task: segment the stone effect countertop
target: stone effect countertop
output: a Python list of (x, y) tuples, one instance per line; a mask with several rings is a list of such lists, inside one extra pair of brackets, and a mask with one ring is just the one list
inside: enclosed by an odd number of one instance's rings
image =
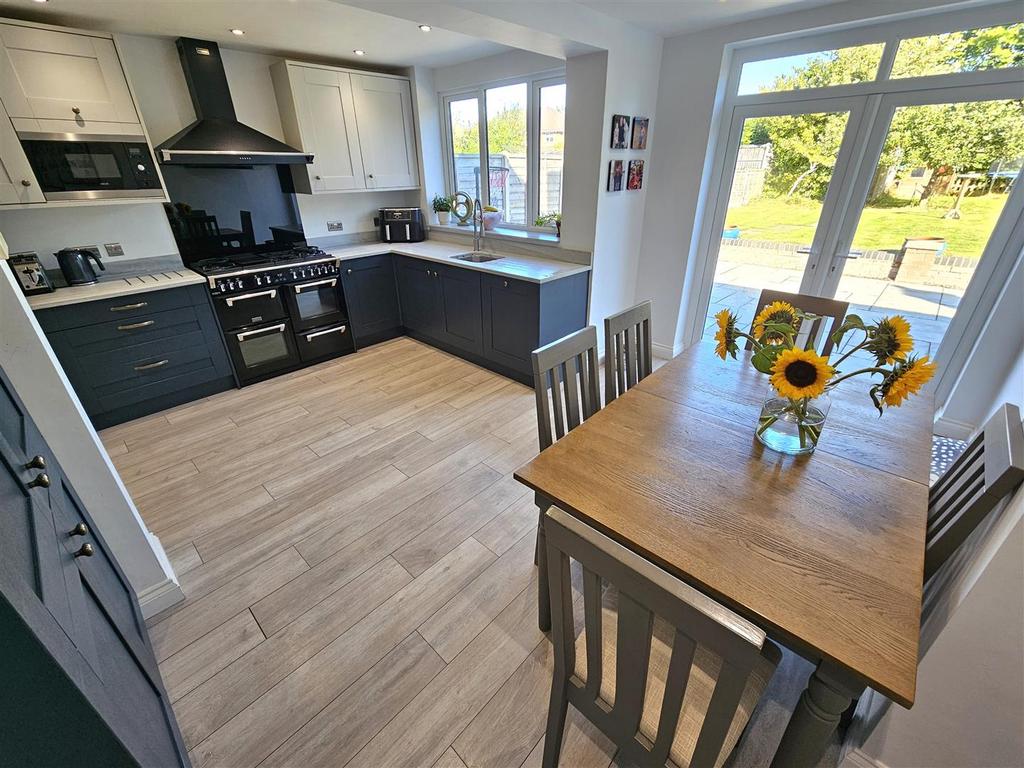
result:
[(65, 287), (59, 288), (51, 293), (37, 294), (26, 298), (30, 306), (34, 310), (74, 304), (190, 285), (204, 283), (205, 278), (181, 265), (179, 260), (178, 267), (157, 269), (155, 264), (151, 271), (134, 274), (114, 274), (108, 275), (101, 273), (99, 282), (89, 285)]

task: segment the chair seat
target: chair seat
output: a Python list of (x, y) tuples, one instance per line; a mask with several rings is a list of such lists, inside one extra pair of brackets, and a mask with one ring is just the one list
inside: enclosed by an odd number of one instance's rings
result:
[[(715, 686), (721, 666), (721, 657), (699, 644), (696, 649), (674, 740), (670, 752), (671, 761), (680, 768), (688, 768)], [(659, 617), (655, 617), (644, 705), (639, 730), (642, 735), (653, 742), (656, 738), (671, 654), (674, 632), (670, 624)], [(751, 673), (715, 766), (720, 768), (736, 746), (781, 657), (778, 647), (766, 640), (761, 656)], [(608, 588), (602, 601), (602, 676), (599, 697), (609, 709), (615, 703), (615, 684), (617, 623), (616, 591)], [(587, 676), (586, 635), (585, 629), (576, 640), (575, 651), (576, 660), (574, 674), (584, 684)]]

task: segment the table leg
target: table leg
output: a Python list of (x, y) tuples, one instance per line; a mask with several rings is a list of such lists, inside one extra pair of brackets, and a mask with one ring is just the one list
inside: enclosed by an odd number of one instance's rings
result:
[(846, 672), (822, 661), (809, 678), (807, 687), (803, 692), (797, 704), (772, 762), (772, 768), (813, 768), (823, 755), (843, 713), (854, 699), (862, 693), (865, 686)]

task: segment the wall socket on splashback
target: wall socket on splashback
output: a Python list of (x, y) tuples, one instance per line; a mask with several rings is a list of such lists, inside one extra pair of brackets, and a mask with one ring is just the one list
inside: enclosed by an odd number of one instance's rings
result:
[(328, 220), (327, 223), (327, 230), (330, 232), (336, 232), (343, 231), (343, 222), (339, 220), (332, 221)]

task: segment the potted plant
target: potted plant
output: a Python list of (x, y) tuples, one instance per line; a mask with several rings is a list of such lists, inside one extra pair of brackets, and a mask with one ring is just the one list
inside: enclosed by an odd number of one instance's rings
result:
[(432, 201), (432, 208), (436, 215), (438, 224), (443, 225), (448, 225), (453, 201), (451, 196), (435, 195)]
[(548, 226), (554, 226), (556, 229), (556, 233), (560, 238), (561, 220), (561, 212), (552, 212), (536, 218), (534, 224), (539, 227)]

